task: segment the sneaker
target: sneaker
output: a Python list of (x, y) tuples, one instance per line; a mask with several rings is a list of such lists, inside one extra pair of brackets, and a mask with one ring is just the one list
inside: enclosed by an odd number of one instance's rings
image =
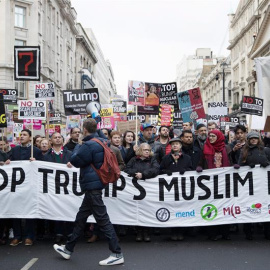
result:
[(33, 241), (31, 239), (27, 238), (25, 240), (25, 246), (32, 246), (33, 245)]
[(22, 243), (22, 241), (17, 239), (13, 239), (10, 243), (10, 246), (16, 246)]
[(65, 246), (66, 245), (62, 245), (60, 246), (56, 244), (53, 245), (53, 246), (56, 252), (60, 254), (61, 256), (67, 260), (70, 259), (71, 255), (71, 252), (66, 249)]
[(114, 265), (123, 264), (124, 262), (124, 258), (122, 253), (118, 254), (114, 253), (112, 253), (108, 258), (99, 262), (99, 265), (105, 266), (108, 265)]

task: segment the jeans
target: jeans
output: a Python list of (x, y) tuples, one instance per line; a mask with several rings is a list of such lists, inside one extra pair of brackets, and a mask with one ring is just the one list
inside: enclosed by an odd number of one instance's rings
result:
[(118, 243), (117, 237), (113, 226), (110, 221), (107, 211), (106, 207), (102, 199), (102, 190), (91, 190), (86, 192), (81, 206), (77, 214), (75, 222), (75, 226), (72, 235), (67, 243), (65, 247), (68, 251), (73, 252), (75, 245), (79, 238), (83, 234), (87, 218), (91, 215), (93, 215), (98, 225), (100, 230), (103, 232), (109, 243), (109, 249), (114, 253), (121, 253), (121, 249)]
[[(31, 219), (25, 219), (25, 228), (24, 226), (25, 233), (25, 237), (30, 239), (33, 240), (34, 240), (35, 234), (35, 220)], [(22, 224), (22, 219), (13, 219), (13, 225), (14, 239), (16, 239), (21, 240), (23, 237)]]

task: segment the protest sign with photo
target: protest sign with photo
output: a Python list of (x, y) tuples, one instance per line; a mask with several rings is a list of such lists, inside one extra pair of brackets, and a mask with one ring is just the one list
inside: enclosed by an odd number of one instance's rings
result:
[(145, 83), (140, 81), (131, 81), (131, 79), (128, 83), (128, 104), (132, 105), (143, 106), (145, 105)]
[(14, 80), (20, 80), (20, 81), (24, 80), (31, 81), (39, 81), (40, 79), (40, 46), (14, 46)]
[(23, 129), (23, 123), (15, 123), (14, 122), (13, 131), (16, 135), (17, 138)]
[(68, 116), (67, 118), (67, 122), (66, 126), (68, 130), (72, 129), (73, 128), (80, 128), (80, 126), (81, 116), (79, 115), (75, 115), (71, 116)]
[(18, 113), (19, 111), (18, 118), (21, 119), (35, 119), (46, 120), (46, 101), (30, 100), (19, 100), (18, 103)]
[(183, 120), (183, 122), (192, 122), (197, 119), (201, 118), (205, 118), (205, 113), (204, 109), (201, 95), (200, 90), (199, 88), (195, 88), (189, 90), (178, 93), (177, 94), (179, 104), (179, 108), (180, 108)]
[(241, 106), (241, 112), (243, 112), (247, 114), (254, 115), (262, 116), (263, 114), (263, 99), (249, 96), (243, 96), (243, 98)]
[(18, 90), (16, 89), (0, 89), (0, 93), (4, 94), (3, 95), (5, 105), (6, 104), (17, 104), (17, 102)]
[(171, 126), (173, 122), (174, 108), (174, 106), (166, 104), (161, 104), (160, 106), (158, 118), (158, 126)]
[(98, 124), (98, 128), (102, 128), (113, 129), (115, 127), (114, 118), (113, 109), (112, 104), (104, 104), (103, 103), (102, 108), (100, 111), (101, 122), (99, 123)]
[(155, 83), (150, 83), (146, 82), (145, 85), (145, 105), (143, 106), (139, 106), (138, 109), (138, 114), (157, 115), (158, 115), (159, 111), (159, 99), (161, 91), (161, 84)]
[(63, 91), (64, 107), (65, 111), (65, 115), (87, 115), (86, 108), (86, 107), (90, 101), (95, 101), (99, 102), (99, 93), (97, 88), (93, 88), (89, 89), (68, 90)]
[(54, 99), (55, 95), (55, 86), (54, 82), (50, 82), (52, 83), (42, 83), (36, 84), (34, 85), (35, 95), (35, 99), (50, 100)]
[(160, 94), (160, 104), (167, 104), (172, 105), (174, 106), (174, 110), (179, 110), (178, 100), (177, 95), (177, 86), (176, 82), (172, 82), (174, 83), (170, 83), (162, 84), (162, 88)]

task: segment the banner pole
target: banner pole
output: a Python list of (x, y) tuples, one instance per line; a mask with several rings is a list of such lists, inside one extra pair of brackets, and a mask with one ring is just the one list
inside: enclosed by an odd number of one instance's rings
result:
[(47, 125), (46, 139), (49, 140), (49, 108), (48, 110), (49, 105), (49, 101), (47, 99), (46, 103), (47, 101), (46, 112), (46, 127)]
[(31, 123), (32, 123), (31, 128), (32, 135), (31, 138), (31, 158), (33, 158), (33, 147), (34, 149), (33, 140), (33, 135), (34, 137), (33, 130), (34, 132), (33, 126), (34, 122), (32, 118)]

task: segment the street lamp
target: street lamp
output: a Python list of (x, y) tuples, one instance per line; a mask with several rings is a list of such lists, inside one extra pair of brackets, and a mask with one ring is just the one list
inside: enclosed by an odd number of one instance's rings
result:
[(223, 102), (225, 102), (225, 69), (228, 65), (225, 61), (221, 63), (220, 66), (222, 67), (223, 71), (222, 75), (223, 74), (222, 80), (223, 78)]

